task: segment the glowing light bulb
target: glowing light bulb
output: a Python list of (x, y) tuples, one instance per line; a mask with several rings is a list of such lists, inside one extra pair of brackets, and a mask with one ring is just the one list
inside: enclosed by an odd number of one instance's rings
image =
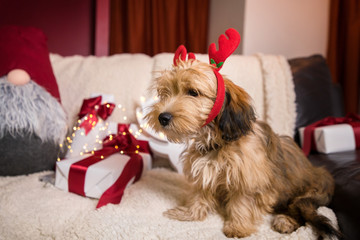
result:
[(138, 111), (137, 110), (136, 114), (138, 118), (142, 118), (143, 116), (142, 112)]

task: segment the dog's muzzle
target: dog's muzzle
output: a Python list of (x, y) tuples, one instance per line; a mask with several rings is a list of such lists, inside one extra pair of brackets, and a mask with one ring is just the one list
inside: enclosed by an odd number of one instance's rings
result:
[(159, 121), (161, 125), (165, 127), (166, 126), (169, 124), (172, 118), (172, 117), (171, 113), (165, 112), (163, 113), (161, 113), (158, 118)]

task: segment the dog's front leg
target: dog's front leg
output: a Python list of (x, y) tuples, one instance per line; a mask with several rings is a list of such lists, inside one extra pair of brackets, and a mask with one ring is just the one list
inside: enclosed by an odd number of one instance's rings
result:
[(201, 221), (205, 219), (210, 209), (212, 209), (210, 205), (209, 199), (206, 198), (205, 195), (200, 192), (201, 193), (196, 193), (191, 196), (190, 199), (185, 200), (185, 204), (182, 206), (178, 206), (172, 209), (170, 209), (164, 212), (164, 216), (168, 217), (169, 218), (178, 220), (183, 221)]
[(264, 209), (260, 208), (256, 203), (255, 199), (249, 196), (245, 196), (241, 195), (243, 196), (234, 197), (230, 199), (226, 206), (226, 213), (223, 231), (226, 236), (231, 238), (236, 237), (240, 238), (245, 237), (250, 235), (256, 231), (256, 227), (262, 218), (264, 211)]

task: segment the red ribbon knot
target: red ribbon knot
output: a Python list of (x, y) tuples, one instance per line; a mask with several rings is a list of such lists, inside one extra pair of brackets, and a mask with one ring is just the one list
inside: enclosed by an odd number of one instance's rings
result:
[(105, 121), (112, 113), (115, 108), (115, 104), (111, 103), (109, 103), (101, 104), (102, 99), (101, 95), (97, 97), (86, 99), (84, 100), (81, 108), (79, 114), (78, 113), (79, 118), (84, 118), (82, 117), (86, 116), (84, 120), (80, 125), (79, 128), (84, 128), (85, 132), (85, 136), (86, 135), (90, 132), (93, 127), (95, 127), (98, 122), (99, 121), (97, 115)]

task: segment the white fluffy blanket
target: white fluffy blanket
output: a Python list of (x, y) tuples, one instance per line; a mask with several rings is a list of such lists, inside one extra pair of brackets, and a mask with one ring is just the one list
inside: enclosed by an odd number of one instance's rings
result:
[[(168, 219), (162, 215), (164, 211), (177, 205), (177, 200), (186, 197), (188, 186), (183, 176), (165, 169), (150, 170), (136, 183), (126, 189), (122, 201), (118, 206), (110, 204), (95, 211), (97, 200), (83, 197), (57, 189), (52, 184), (39, 181), (39, 177), (54, 173), (47, 171), (26, 176), (8, 177), (0, 177), (0, 239), (25, 239), (29, 240), (54, 239), (100, 239), (105, 240), (124, 239), (128, 240), (149, 239), (227, 239), (222, 232), (222, 218), (216, 214), (210, 214), (204, 222), (182, 222)], [(264, 221), (259, 227), (258, 232), (244, 239), (248, 240), (259, 239), (316, 239), (311, 228), (307, 226), (301, 227), (291, 234), (282, 234), (272, 231), (270, 227), (271, 216), (265, 216)], [(332, 210), (322, 206), (318, 211), (329, 218), (336, 225), (336, 218)]]

